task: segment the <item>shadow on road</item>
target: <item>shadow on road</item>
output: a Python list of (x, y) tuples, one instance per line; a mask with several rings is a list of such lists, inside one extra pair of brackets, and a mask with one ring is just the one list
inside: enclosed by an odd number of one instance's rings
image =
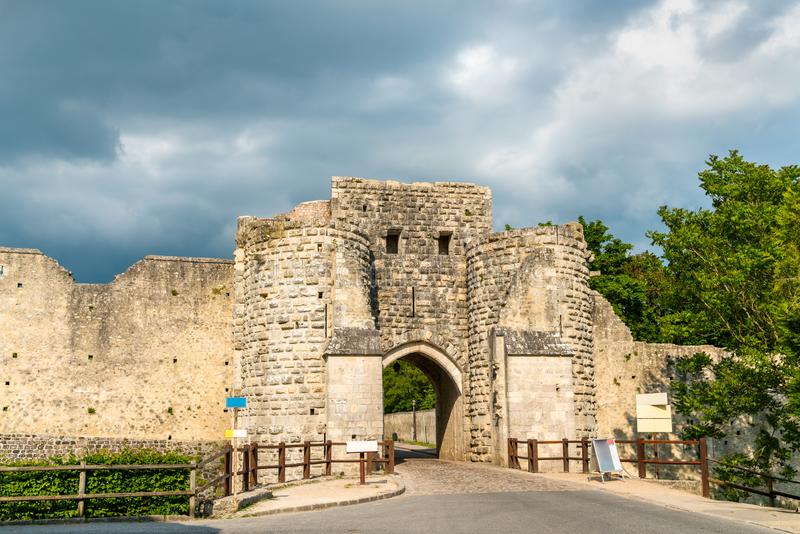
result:
[(395, 463), (400, 464), (409, 459), (438, 459), (438, 454), (436, 448), (423, 448), (415, 446), (410, 446), (403, 443), (395, 443)]

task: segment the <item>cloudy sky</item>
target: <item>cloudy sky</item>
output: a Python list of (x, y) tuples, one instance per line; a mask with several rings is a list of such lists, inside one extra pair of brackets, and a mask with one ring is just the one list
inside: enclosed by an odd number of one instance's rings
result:
[(646, 249), (645, 230), (657, 228), (659, 205), (695, 207), (705, 204), (695, 178), (708, 156), (739, 148), (747, 159), (779, 166), (800, 162), (800, 1), (600, 0), (570, 1), (295, 1), (0, 1), (0, 246), (35, 247), (54, 257), (82, 282), (107, 282), (145, 254), (231, 257), (236, 215), (273, 215), (306, 200), (329, 198), (330, 175), (478, 182), (494, 188), (495, 225), (530, 226), (544, 220), (566, 222), (580, 215), (605, 220), (615, 234)]

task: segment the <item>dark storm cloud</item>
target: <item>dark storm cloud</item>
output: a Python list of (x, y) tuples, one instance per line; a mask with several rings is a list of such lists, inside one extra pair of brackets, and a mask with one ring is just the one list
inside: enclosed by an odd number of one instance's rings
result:
[(545, 219), (563, 222), (582, 214), (606, 219), (618, 233), (643, 245), (643, 230), (656, 224), (655, 208), (662, 203), (701, 203), (694, 176), (708, 153), (738, 146), (769, 163), (790, 163), (796, 129), (798, 51), (792, 28), (797, 2), (707, 3), (688, 0), (548, 2), (255, 2), (148, 1), (0, 2), (0, 245), (38, 247), (62, 261), (81, 281), (107, 281), (145, 253), (230, 256), (237, 214), (271, 215), (304, 200), (328, 197), (330, 175), (356, 175), (407, 180), (450, 179), (482, 182), (494, 188), (497, 224), (530, 225)]

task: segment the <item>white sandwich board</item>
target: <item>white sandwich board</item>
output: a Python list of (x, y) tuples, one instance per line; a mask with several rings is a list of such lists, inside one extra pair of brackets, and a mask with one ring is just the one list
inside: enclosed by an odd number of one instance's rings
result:
[(618, 453), (615, 440), (612, 438), (602, 438), (600, 439), (593, 439), (592, 442), (598, 469), (601, 475), (601, 479), (603, 482), (605, 473), (617, 473), (622, 474), (623, 470)]

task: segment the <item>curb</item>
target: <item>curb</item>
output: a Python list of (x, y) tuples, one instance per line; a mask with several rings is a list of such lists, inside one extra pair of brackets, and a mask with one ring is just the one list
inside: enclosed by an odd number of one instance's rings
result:
[(394, 491), (382, 494), (356, 499), (296, 506), (240, 515), (236, 516), (238, 518), (247, 518), (267, 516), (276, 514), (313, 511), (321, 510), (331, 508), (360, 504), (387, 499), (401, 495), (405, 492), (405, 485), (399, 476), (395, 480), (399, 487)]

